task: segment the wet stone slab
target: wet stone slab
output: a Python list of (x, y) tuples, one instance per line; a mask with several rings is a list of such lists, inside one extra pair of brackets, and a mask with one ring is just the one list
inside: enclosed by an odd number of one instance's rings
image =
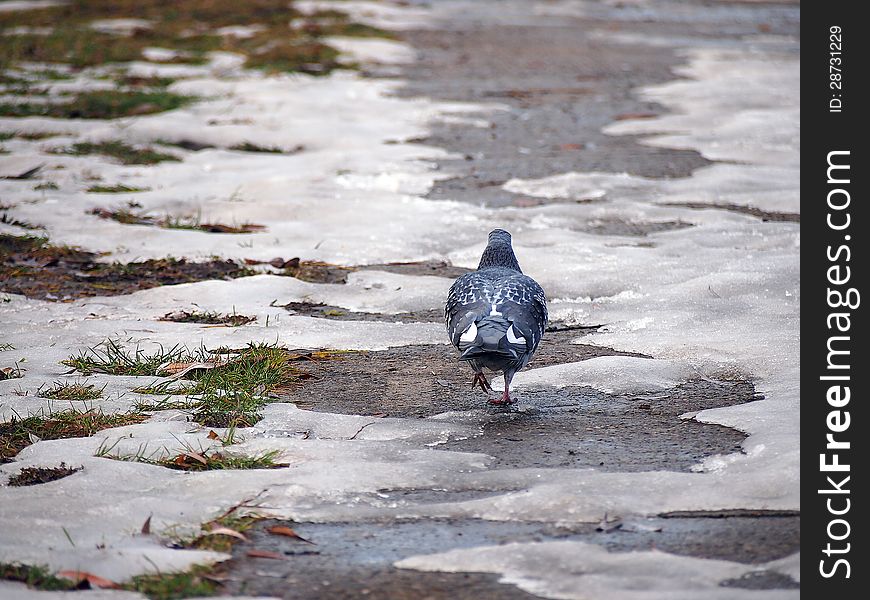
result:
[[(521, 542), (572, 540), (599, 544), (610, 552), (624, 552), (656, 549), (685, 555), (758, 564), (784, 557), (799, 549), (800, 518), (795, 516), (764, 516), (755, 518), (699, 519), (686, 518), (676, 519), (648, 518), (606, 524), (578, 524), (570, 526), (537, 523), (442, 519), (407, 522), (372, 522), (317, 524), (309, 523), (291, 524), (295, 531), (313, 544), (267, 533), (275, 521), (262, 522), (246, 534), (251, 541), (234, 546), (232, 560), (225, 564), (224, 592), (233, 594), (272, 595), (287, 599), (320, 597), (341, 598), (393, 598), (468, 599), (484, 597), (512, 598), (530, 598), (534, 597), (512, 586), (498, 583), (498, 576), (478, 573), (433, 573), (402, 570), (391, 566), (397, 561), (410, 556), (442, 552), (453, 549)], [(800, 585), (783, 574), (762, 570), (749, 576), (723, 582), (724, 586), (756, 589), (795, 588)], [(248, 556), (252, 549), (276, 553), (280, 558), (265, 559)]]
[[(457, 417), (481, 427), (481, 436), (449, 441), (438, 448), (460, 451), (484, 453), (495, 457), (494, 468), (535, 467), (599, 468), (616, 471), (687, 470), (709, 455), (738, 452), (745, 435), (733, 429), (680, 417), (686, 413), (758, 400), (753, 384), (745, 381), (694, 380), (660, 393), (639, 396), (606, 394), (586, 386), (526, 388), (513, 392), (517, 403), (509, 408), (491, 407), (483, 391), (470, 388), (471, 370), (457, 359), (455, 350), (448, 345), (405, 346), (384, 351), (350, 353), (337, 360), (308, 363), (304, 366), (313, 376), (303, 388), (292, 393), (287, 399), (306, 409), (324, 412), (424, 418), (452, 411), (463, 414)], [(548, 331), (530, 367), (534, 368), (579, 361), (602, 356), (633, 355), (608, 348), (571, 342), (581, 338), (577, 331)]]

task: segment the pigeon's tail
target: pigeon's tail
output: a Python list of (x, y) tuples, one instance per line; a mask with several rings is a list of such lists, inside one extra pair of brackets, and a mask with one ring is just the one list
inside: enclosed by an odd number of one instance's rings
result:
[(510, 321), (500, 316), (491, 315), (484, 317), (470, 325), (460, 338), (459, 343), (460, 356), (459, 360), (467, 361), (486, 357), (513, 360), (520, 360), (520, 355), (526, 351), (526, 343), (524, 338), (517, 336)]

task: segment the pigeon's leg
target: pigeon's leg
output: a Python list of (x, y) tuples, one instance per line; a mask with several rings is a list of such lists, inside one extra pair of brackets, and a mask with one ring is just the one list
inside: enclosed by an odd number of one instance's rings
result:
[(488, 403), (495, 405), (509, 405), (514, 402), (510, 397), (509, 393), (510, 383), (515, 372), (512, 370), (504, 370), (504, 377), (505, 383), (503, 395), (500, 399), (490, 399)]
[(484, 392), (492, 391), (492, 388), (485, 375), (482, 371), (478, 372), (475, 372), (471, 387), (473, 390), (475, 386), (479, 385)]

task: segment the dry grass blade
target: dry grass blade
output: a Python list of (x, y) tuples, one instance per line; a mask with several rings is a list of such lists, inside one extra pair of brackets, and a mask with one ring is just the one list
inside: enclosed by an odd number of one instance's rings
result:
[(151, 523), (152, 515), (149, 515), (149, 516), (144, 523), (141, 529), (141, 534), (144, 535), (150, 535), (151, 533)]
[(214, 535), (225, 535), (233, 537), (245, 542), (249, 541), (247, 537), (243, 534), (227, 527), (214, 527), (203, 534), (207, 536)]

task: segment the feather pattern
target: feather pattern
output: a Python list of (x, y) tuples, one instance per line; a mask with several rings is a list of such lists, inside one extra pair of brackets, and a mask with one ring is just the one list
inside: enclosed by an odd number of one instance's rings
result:
[(548, 319), (545, 293), (538, 283), (521, 271), (512, 249), (510, 234), (498, 229), (490, 233), (489, 242), (481, 258), (478, 270), (459, 277), (450, 288), (445, 309), (445, 319), (450, 340), (460, 352), (460, 360), (468, 361), (477, 375), (484, 367), (504, 372), (506, 384), (504, 401), (509, 401), (508, 388), (511, 378), (530, 361), (543, 336)]

